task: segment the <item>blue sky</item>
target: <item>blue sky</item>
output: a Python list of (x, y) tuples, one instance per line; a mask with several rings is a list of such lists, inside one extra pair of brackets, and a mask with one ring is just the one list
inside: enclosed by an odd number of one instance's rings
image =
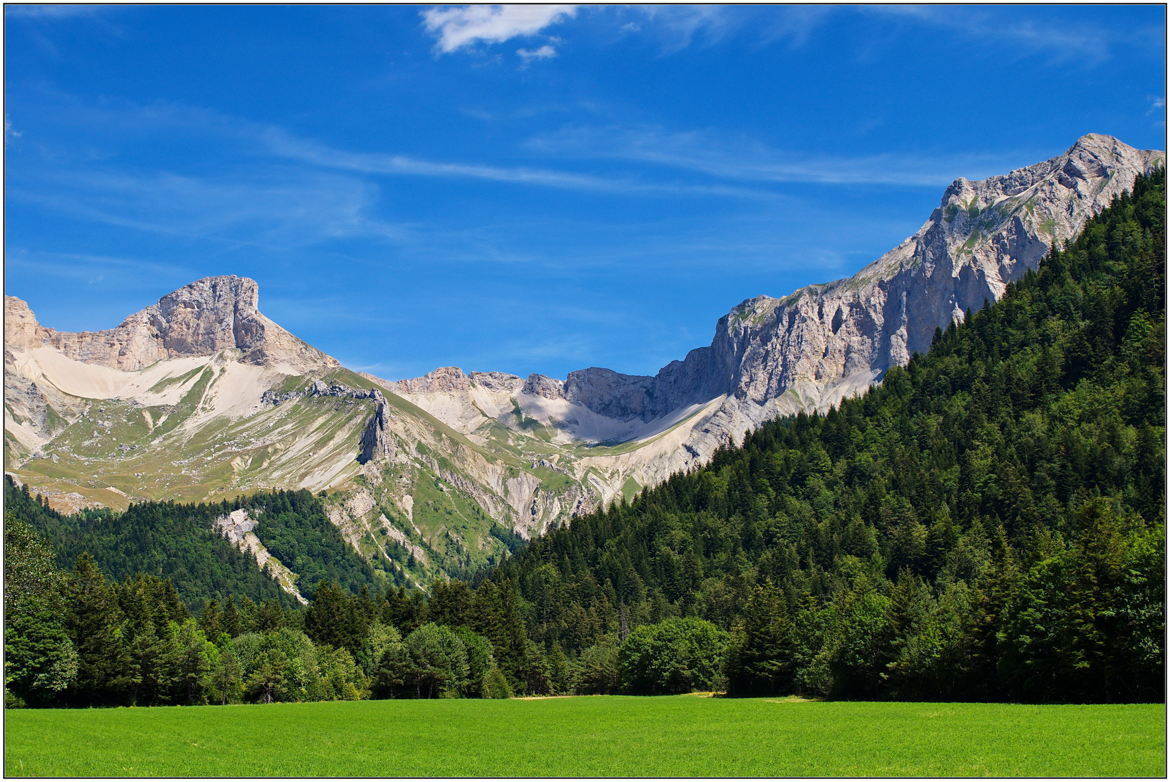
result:
[(710, 341), (717, 318), (743, 299), (848, 276), (919, 228), (954, 177), (980, 178), (1058, 155), (1085, 132), (1109, 133), (1141, 149), (1165, 147), (1165, 12), (1163, 6), (582, 6), (5, 6), (5, 290), (28, 300), (43, 324), (69, 330), (106, 328), (186, 282), (217, 273), (257, 278), (264, 313), (348, 365), (390, 378), (417, 376), (439, 365), (557, 376), (588, 365), (646, 374)]

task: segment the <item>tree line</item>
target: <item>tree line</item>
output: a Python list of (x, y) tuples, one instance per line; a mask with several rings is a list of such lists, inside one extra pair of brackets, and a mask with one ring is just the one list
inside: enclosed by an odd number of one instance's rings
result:
[(215, 519), (243, 507), (258, 521), (257, 533), (272, 556), (298, 575), (298, 587), (309, 598), (316, 584), (333, 580), (351, 590), (394, 583), (393, 575), (374, 568), (352, 549), (326, 516), (321, 498), (306, 490), (260, 492), (247, 498), (195, 504), (158, 501), (135, 503), (122, 512), (106, 508), (89, 508), (70, 515), (54, 512), (42, 498), (32, 497), (26, 487), (17, 487), (10, 477), (5, 475), (5, 508), (51, 540), (59, 567), (70, 568), (81, 553), (89, 553), (106, 574), (117, 580), (146, 572), (171, 580), (184, 601), (194, 609), (205, 599), (248, 598), (258, 601), (277, 600), (291, 606), (294, 599), (257, 568), (253, 555), (241, 552), (215, 529)]
[[(92, 556), (83, 552), (70, 572), (57, 568), (49, 542), (25, 522), (9, 514), (5, 523), (5, 702), (7, 707), (191, 705), (384, 698), (506, 698), (514, 695), (615, 691), (626, 679), (650, 682), (663, 654), (659, 630), (640, 627), (621, 652), (640, 659), (619, 662), (616, 655), (572, 662), (560, 649), (544, 650), (528, 638), (522, 616), (524, 609), (517, 590), (473, 589), (464, 582), (440, 582), (429, 596), (395, 586), (375, 594), (365, 587), (355, 594), (335, 582), (318, 583), (309, 606), (291, 606), (279, 600), (208, 599), (192, 613), (170, 580), (143, 572), (119, 582), (107, 579)], [(703, 660), (701, 673), (688, 679), (688, 686), (706, 686), (722, 661), (722, 649), (706, 648), (707, 639), (725, 635), (700, 619), (683, 621), (681, 639), (698, 626), (703, 643), (691, 643)], [(679, 662), (694, 667), (695, 662), (673, 650)]]
[(10, 515), (5, 522), (5, 693), (7, 706), (190, 705), (288, 701), (349, 700), (373, 697), (508, 697), (512, 693), (494, 658), (490, 642), (465, 627), (452, 628), (432, 622), (416, 622), (404, 635), (390, 622), (391, 603), (371, 598), (367, 590), (355, 596), (334, 582), (320, 583), (313, 604), (299, 611), (273, 599), (257, 604), (249, 599), (205, 600), (197, 614), (190, 612), (170, 580), (144, 573), (119, 582), (109, 582), (90, 555), (82, 553), (71, 572), (57, 569), (49, 544), (27, 524)]

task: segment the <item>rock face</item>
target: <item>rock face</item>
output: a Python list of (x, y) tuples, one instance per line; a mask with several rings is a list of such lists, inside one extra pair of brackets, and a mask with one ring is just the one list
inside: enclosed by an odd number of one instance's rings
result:
[[(120, 505), (138, 499), (216, 500), (271, 487), (329, 490), (326, 509), (348, 542), (401, 583), (415, 583), (496, 561), (512, 544), (708, 461), (720, 446), (740, 442), (745, 433), (776, 416), (826, 408), (867, 388), (930, 344), (934, 332), (1004, 294), (1005, 286), (1039, 264), (1052, 245), (1076, 237), (1087, 219), (1166, 158), (1162, 152), (1136, 150), (1108, 136), (1087, 135), (1057, 158), (979, 182), (956, 179), (920, 230), (849, 279), (804, 288), (784, 298), (749, 298), (718, 321), (712, 342), (650, 376), (631, 376), (596, 367), (571, 372), (566, 379), (440, 368), (419, 379), (388, 381), (347, 370), (259, 313), (257, 283), (241, 277), (213, 277), (191, 283), (106, 331), (71, 334), (42, 327), (22, 300), (6, 296), (5, 347), (5, 469), (67, 511), (88, 504)], [(246, 519), (230, 519), (243, 537)]]
[(391, 419), (384, 396), (378, 389), (370, 390), (370, 397), (375, 403), (375, 409), (362, 434), (357, 461), (361, 464), (366, 464), (377, 459), (386, 460), (390, 458), (393, 448), (393, 440), (390, 435)]
[[(1089, 133), (1059, 157), (981, 181), (955, 180), (921, 229), (850, 278), (806, 287), (780, 299), (762, 295), (742, 302), (717, 323), (713, 342), (662, 368), (655, 376), (632, 376), (594, 367), (570, 373), (565, 382), (531, 375), (515, 398), (524, 412), (575, 439), (593, 444), (629, 440), (646, 443), (636, 451), (609, 460), (584, 454), (579, 468), (594, 467), (613, 476), (602, 491), (605, 502), (616, 496), (613, 483), (630, 480), (643, 487), (706, 462), (719, 447), (740, 441), (745, 433), (776, 416), (825, 409), (872, 386), (891, 367), (907, 363), (912, 354), (927, 350), (935, 332), (1001, 296), (1007, 285), (1038, 265), (1054, 243), (1064, 243), (1077, 236), (1087, 220), (1130, 187), (1137, 176), (1165, 163), (1165, 152), (1137, 150), (1110, 136)], [(462, 431), (473, 431), (482, 421), (467, 413), (472, 393), (449, 386), (444, 394), (434, 394), (408, 380), (395, 385), (412, 401)]]
[(653, 378), (589, 369), (571, 373), (564, 386), (564, 396), (606, 416), (652, 420), (684, 405), (705, 401), (724, 394), (762, 406), (803, 381), (828, 389), (837, 384), (866, 386), (892, 366), (906, 364), (913, 353), (928, 349), (935, 330), (1002, 296), (1007, 284), (1036, 268), (1053, 243), (1075, 238), (1087, 219), (1131, 187), (1136, 176), (1165, 161), (1164, 152), (1136, 150), (1109, 136), (1088, 134), (1058, 158), (977, 182), (959, 178), (946, 190), (940, 204), (920, 230), (851, 278), (805, 288), (779, 300), (764, 296), (746, 300), (718, 322), (713, 343), (664, 368)]
[(243, 361), (257, 365), (284, 364), (292, 368), (308, 370), (340, 366), (335, 360), (307, 345), (261, 314), (258, 309), (258, 284), (252, 279), (232, 276), (202, 278), (165, 296), (159, 302), (130, 316), (116, 328), (102, 331), (73, 333), (57, 331), (40, 326), (26, 303), (18, 298), (6, 296), (5, 342), (7, 347), (31, 349), (47, 344), (75, 361), (124, 370), (137, 370), (167, 359), (210, 355), (226, 349), (239, 349)]
[(242, 552), (253, 556), (259, 568), (280, 584), (281, 588), (304, 606), (309, 601), (302, 595), (296, 585), (297, 575), (273, 557), (254, 531), (259, 522), (251, 517), (246, 509), (237, 509), (214, 520), (213, 527), (218, 532)]

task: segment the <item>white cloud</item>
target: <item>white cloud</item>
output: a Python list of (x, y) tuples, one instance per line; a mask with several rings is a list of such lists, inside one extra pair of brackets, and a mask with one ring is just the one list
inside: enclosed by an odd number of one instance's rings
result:
[(30, 251), (18, 248), (8, 253), (5, 258), (6, 263), (41, 274), (91, 284), (103, 282), (108, 280), (126, 283), (146, 278), (165, 279), (189, 279), (194, 273), (189, 267), (146, 260), (89, 254)]
[(715, 184), (688, 184), (651, 182), (550, 169), (499, 166), (427, 160), (398, 154), (350, 152), (298, 138), (276, 128), (269, 128), (262, 133), (262, 139), (271, 154), (323, 168), (368, 174), (397, 175), (473, 179), (583, 191), (652, 195), (664, 193), (743, 198), (775, 198), (775, 194), (760, 190)]
[[(592, 18), (609, 20), (620, 36), (641, 35), (657, 43), (663, 55), (673, 54), (692, 46), (713, 46), (734, 35), (747, 33), (760, 46), (782, 41), (798, 47), (833, 9), (797, 6), (758, 9), (707, 4), (692, 5), (670, 4), (630, 6), (587, 6)], [(435, 7), (421, 12), (425, 29), (437, 38), (436, 49), (445, 54), (482, 43), (498, 43), (518, 37), (542, 35), (552, 45), (558, 40), (544, 35), (546, 28), (578, 16), (579, 5), (525, 5)], [(517, 51), (526, 60), (553, 57), (557, 51), (550, 45)]]
[(230, 177), (217, 178), (182, 176), (165, 172), (122, 172), (74, 167), (69, 170), (47, 171), (32, 182), (9, 183), (6, 196), (12, 200), (35, 204), (79, 218), (145, 232), (189, 238), (215, 239), (238, 247), (255, 244), (287, 248), (304, 246), (327, 240), (360, 236), (398, 242), (409, 236), (409, 227), (386, 223), (373, 216), (378, 192), (374, 185), (357, 177), (274, 168)]
[(438, 38), (436, 46), (441, 53), (450, 53), (479, 42), (498, 43), (517, 37), (536, 35), (547, 27), (574, 16), (578, 10), (576, 5), (545, 5), (527, 4), (523, 5), (486, 6), (482, 5), (432, 8), (422, 12), (424, 28)]
[(760, 6), (701, 4), (697, 5), (662, 4), (629, 6), (604, 6), (616, 19), (618, 36), (614, 40), (636, 34), (657, 45), (662, 56), (669, 56), (689, 48), (703, 48), (722, 44), (737, 38), (740, 45), (756, 48), (776, 44), (783, 44), (794, 48), (805, 44), (811, 35), (836, 9), (831, 6)]
[(923, 155), (902, 156), (890, 153), (865, 156), (812, 157), (775, 148), (748, 137), (729, 138), (725, 133), (702, 131), (671, 131), (652, 126), (630, 127), (570, 127), (528, 140), (525, 146), (536, 151), (585, 159), (624, 160), (688, 170), (723, 179), (750, 182), (809, 182), (827, 184), (870, 184), (937, 187), (947, 185), (958, 176), (977, 179), (1007, 170), (1021, 164), (1014, 155), (972, 154), (942, 157)]
[(550, 59), (557, 56), (557, 51), (553, 46), (546, 44), (534, 49), (518, 49), (516, 53), (526, 62), (534, 60)]
[(1165, 97), (1159, 96), (1154, 96), (1150, 98), (1150, 106), (1146, 112), (1145, 116), (1154, 118), (1154, 125), (1160, 127), (1165, 127), (1166, 107), (1166, 102)]
[(102, 5), (69, 3), (69, 4), (30, 5), (14, 4), (5, 4), (5, 18), (21, 18), (43, 20), (51, 20), (75, 18), (94, 15), (103, 12), (107, 7)]
[(12, 139), (19, 138), (23, 135), (21, 132), (13, 127), (8, 117), (5, 115), (4, 122), (4, 135), (5, 141)]
[(864, 5), (856, 9), (864, 13), (899, 17), (937, 28), (951, 30), (966, 37), (984, 42), (995, 42), (1012, 46), (1024, 53), (1048, 53), (1054, 62), (1074, 62), (1096, 64), (1109, 58), (1111, 48), (1121, 43), (1106, 30), (1079, 25), (1066, 25), (1047, 18), (1042, 24), (1003, 13), (990, 14), (981, 9), (961, 6), (913, 5)]

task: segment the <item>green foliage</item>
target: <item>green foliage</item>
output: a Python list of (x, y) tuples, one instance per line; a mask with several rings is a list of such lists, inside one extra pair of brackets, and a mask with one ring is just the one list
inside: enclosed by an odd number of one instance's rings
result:
[(731, 641), (727, 662), (728, 695), (737, 696), (767, 695), (795, 691), (796, 628), (790, 617), (782, 594), (769, 582), (753, 590)]
[(468, 684), (469, 668), (466, 650), (458, 635), (446, 626), (429, 623), (414, 630), (405, 640), (405, 646), (411, 663), (407, 676), (406, 686), (415, 688), (416, 697), (454, 697)]
[(120, 514), (106, 509), (90, 509), (74, 515), (62, 515), (51, 510), (5, 476), (5, 503), (9, 512), (43, 534), (53, 544), (59, 566), (70, 567), (81, 553), (88, 552), (109, 577), (119, 580), (144, 572), (170, 579), (189, 606), (194, 607), (211, 598), (223, 602), (229, 595), (246, 596), (256, 601), (273, 600), (292, 606), (292, 598), (271, 578), (260, 571), (253, 556), (239, 551), (215, 530), (214, 519), (240, 507), (246, 508), (259, 523), (254, 530), (273, 556), (299, 576), (299, 588), (310, 597), (318, 581), (335, 581), (353, 591), (363, 586), (376, 586), (378, 579), (370, 567), (348, 545), (325, 515), (321, 500), (307, 491), (276, 491), (230, 501), (194, 505), (170, 502), (137, 503)]
[(347, 649), (356, 654), (365, 642), (369, 629), (371, 618), (366, 611), (361, 599), (345, 591), (335, 582), (326, 582), (318, 586), (316, 593), (304, 616), (305, 631), (314, 642)]
[(488, 699), (504, 699), (511, 698), (513, 695), (511, 688), (506, 678), (498, 666), (493, 665), (485, 675), (481, 685), (481, 697)]
[(460, 694), (467, 697), (485, 697), (483, 690), (485, 682), (499, 671), (489, 640), (462, 625), (453, 631), (463, 646), (467, 661), (468, 673)]
[(46, 541), (27, 525), (13, 517), (7, 517), (4, 527), (4, 643), (6, 703), (10, 700), (15, 704), (43, 705), (54, 702), (59, 694), (75, 681), (79, 663), (77, 651), (66, 629), (63, 614), (66, 603), (64, 579), (54, 566), (51, 551)]
[(271, 554), (299, 576), (298, 586), (307, 597), (312, 597), (315, 585), (330, 580), (353, 592), (364, 586), (372, 587), (380, 584), (375, 573), (350, 547), (325, 514), (321, 499), (304, 490), (274, 492), (252, 496), (244, 506), (257, 508), (259, 523), (256, 531)]
[(657, 624), (638, 627), (627, 637), (618, 650), (618, 662), (623, 690), (634, 694), (671, 694), (717, 689), (727, 647), (727, 634), (705, 620), (688, 617), (669, 619)]
[(268, 703), (283, 701), (354, 700), (366, 696), (367, 678), (346, 650), (314, 645), (304, 633), (289, 627), (263, 633), (248, 633), (233, 639), (224, 654), (234, 657), (239, 666), (245, 699), (253, 702)]
[[(309, 492), (257, 494), (247, 506), (282, 557), (308, 573), (324, 574), (307, 609), (298, 609), (242, 555), (212, 531), (211, 520), (244, 502), (190, 506), (149, 502), (119, 514), (95, 511), (64, 517), (8, 481), (5, 567), (6, 704), (145, 705), (393, 698), (481, 697), (578, 692), (674, 693), (727, 687), (732, 695), (814, 694), (853, 699), (1132, 701), (1163, 698), (1165, 613), (1164, 180), (1149, 176), (1088, 225), (1082, 237), (1014, 285), (999, 303), (936, 335), (931, 352), (887, 373), (882, 386), (823, 415), (801, 415), (766, 425), (709, 465), (533, 542), (474, 588), (460, 581), (435, 584), (429, 597), (397, 586), (372, 592), (373, 573), (348, 551)], [(40, 530), (58, 553), (81, 552), (71, 574), (57, 572)]]
[(356, 660), (366, 675), (370, 678), (374, 677), (385, 654), (393, 646), (401, 646), (401, 635), (394, 627), (375, 620), (369, 627), (361, 649), (356, 656)]
[(598, 643), (583, 650), (577, 662), (577, 676), (574, 690), (581, 694), (613, 694), (620, 691), (620, 675), (618, 655), (618, 646), (613, 636), (604, 636)]
[[(728, 672), (733, 690), (763, 694), (807, 693), (846, 698), (1001, 699), (1097, 701), (1157, 700), (1163, 697), (1165, 452), (1165, 181), (1162, 172), (1138, 179), (1133, 190), (1087, 224), (1082, 236), (1011, 286), (1001, 300), (938, 334), (930, 351), (888, 371), (881, 386), (822, 415), (800, 415), (769, 423), (747, 437), (742, 448), (721, 450), (710, 464), (536, 540), (485, 578), (479, 594), (515, 584), (527, 633), (547, 650), (557, 645), (578, 662), (601, 638), (678, 616), (702, 617), (734, 633)], [(762, 597), (755, 586), (769, 580), (776, 591)]]
[(89, 705), (103, 705), (127, 702), (126, 691), (131, 684), (129, 677), (130, 657), (123, 626), (126, 620), (114, 589), (106, 581), (92, 557), (83, 554), (78, 560), (68, 587), (66, 626), (79, 654), (79, 670), (76, 683), (70, 694), (73, 702)]

